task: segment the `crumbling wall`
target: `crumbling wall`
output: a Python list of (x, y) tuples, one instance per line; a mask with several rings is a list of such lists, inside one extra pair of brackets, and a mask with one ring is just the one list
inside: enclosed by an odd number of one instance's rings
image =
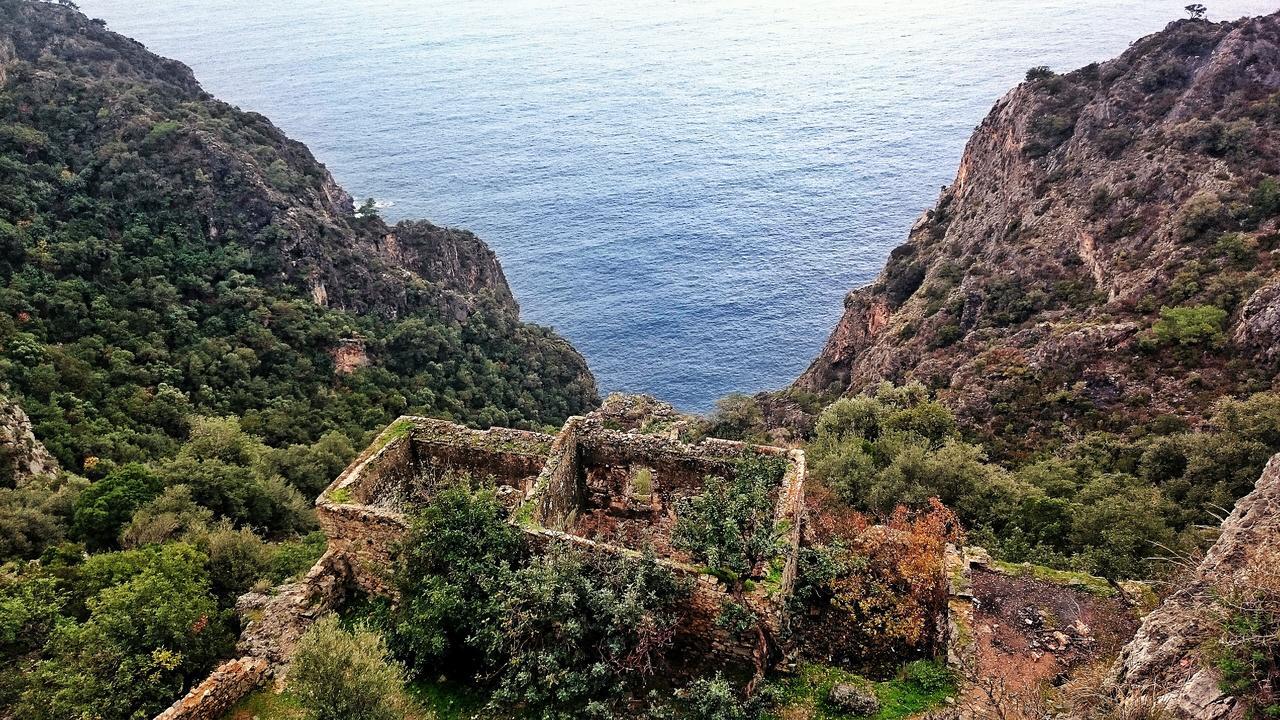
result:
[(316, 619), (338, 607), (344, 599), (351, 576), (343, 555), (331, 550), (319, 559), (302, 580), (273, 588), (268, 594), (248, 593), (237, 599), (237, 610), (246, 626), (236, 647), (241, 657), (223, 663), (204, 680), (166, 710), (154, 720), (220, 720), (228, 710), (271, 677), (281, 678), (299, 641)]
[(510, 520), (527, 534), (536, 549), (551, 543), (568, 543), (587, 551), (635, 556), (652, 547), (659, 563), (691, 581), (692, 593), (671, 654), (684, 664), (751, 664), (756, 637), (732, 637), (716, 622), (729, 596), (726, 584), (687, 563), (688, 558), (670, 547), (677, 501), (703, 491), (707, 475), (732, 477), (738, 460), (748, 448), (787, 459), (787, 471), (776, 493), (774, 517), (786, 548), (780, 578), (777, 565), (757, 569), (767, 580), (758, 584), (744, 600), (781, 636), (786, 620), (784, 603), (794, 583), (803, 518), (804, 453), (711, 439), (691, 446), (671, 436), (613, 429), (600, 416), (572, 417), (555, 437), (512, 430), (477, 431), (438, 421), (405, 417), (392, 424), (319, 498), (316, 510), (334, 556), (343, 558), (354, 586), (371, 594), (394, 595), (391, 573), (396, 548), (409, 528), (404, 512), (431, 499), (440, 480), (450, 475), (490, 478), (516, 498)]
[(534, 487), (530, 501), (531, 521), (542, 527), (558, 530), (563, 530), (572, 525), (582, 504), (584, 490), (582, 485), (579, 453), (582, 418), (574, 417), (569, 419), (552, 444), (546, 464)]
[(239, 701), (263, 682), (267, 675), (268, 664), (265, 659), (253, 657), (244, 657), (223, 663), (201, 683), (163, 712), (156, 716), (154, 720), (218, 720)]
[(346, 556), (355, 586), (366, 592), (383, 595), (392, 593), (390, 573), (395, 549), (409, 528), (406, 511), (431, 499), (443, 478), (466, 475), (474, 481), (492, 481), (500, 488), (510, 489), (513, 504), (532, 491), (554, 437), (540, 433), (503, 429), (479, 431), (432, 419), (405, 417), (395, 422), (322, 493), (316, 504), (318, 520), (329, 541), (329, 550)]

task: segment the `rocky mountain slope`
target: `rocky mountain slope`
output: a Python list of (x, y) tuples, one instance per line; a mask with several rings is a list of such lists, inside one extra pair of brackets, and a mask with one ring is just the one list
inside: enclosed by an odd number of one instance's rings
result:
[(67, 6), (29, 0), (0, 0), (0, 386), (30, 414), (36, 432), (66, 469), (95, 476), (117, 463), (171, 455), (195, 415), (238, 416), (246, 429), (275, 445), (313, 441), (332, 428), (354, 437), (408, 410), (472, 423), (527, 426), (557, 422), (598, 403), (594, 381), (581, 355), (548, 329), (524, 323), (494, 253), (474, 234), (422, 222), (385, 223), (373, 211), (356, 210), (350, 197), (303, 145), (288, 138), (265, 117), (226, 105), (205, 93), (186, 66), (152, 53)]
[[(1150, 708), (1153, 702), (1175, 717), (1200, 718), (1247, 717), (1248, 699), (1233, 696), (1223, 670), (1234, 666), (1215, 663), (1230, 646), (1233, 632), (1259, 634), (1258, 650), (1265, 662), (1268, 625), (1275, 626), (1280, 595), (1280, 455), (1271, 460), (1252, 493), (1241, 499), (1223, 524), (1221, 535), (1187, 582), (1159, 608), (1146, 617), (1133, 641), (1124, 649), (1109, 678), (1111, 694), (1122, 706), (1134, 711)], [(1269, 674), (1263, 668), (1263, 686), (1276, 693), (1274, 663)], [(1272, 653), (1278, 639), (1272, 636)], [(1259, 617), (1249, 616), (1256, 608)]]
[(874, 283), (849, 293), (842, 318), (819, 356), (794, 387), (828, 397), (855, 392), (884, 380), (925, 382), (961, 414), (998, 456), (1014, 458), (1094, 429), (1121, 431), (1153, 423), (1195, 424), (1218, 397), (1274, 388), (1280, 345), (1280, 278), (1277, 274), (1280, 150), (1280, 14), (1228, 23), (1185, 19), (1135, 43), (1120, 58), (1059, 75), (1041, 67), (996, 104), (969, 141), (954, 181), (916, 224)]
[[(374, 217), (363, 223), (355, 214), (352, 199), (302, 144), (288, 138), (264, 116), (237, 110), (205, 94), (186, 65), (150, 54), (140, 43), (109, 31), (78, 13), (40, 3), (19, 3), (5, 8), (13, 14), (0, 37), (0, 76), (14, 82), (83, 84), (82, 92), (70, 98), (74, 105), (96, 104), (94, 122), (78, 124), (63, 136), (48, 136), (47, 142), (67, 142), (82, 146), (140, 145), (140, 161), (152, 152), (165, 154), (171, 162), (151, 168), (142, 191), (163, 191), (166, 202), (188, 204), (197, 212), (202, 232), (212, 239), (248, 241), (252, 250), (271, 254), (270, 281), (305, 288), (320, 306), (393, 315), (414, 310), (426, 301), (465, 308), (469, 299), (488, 292), (513, 313), (518, 310), (494, 253), (472, 233), (437, 227), (427, 222), (406, 222), (390, 228)], [(18, 112), (39, 121), (38, 109), (28, 107)], [(43, 142), (34, 136), (25, 140), (30, 152)]]

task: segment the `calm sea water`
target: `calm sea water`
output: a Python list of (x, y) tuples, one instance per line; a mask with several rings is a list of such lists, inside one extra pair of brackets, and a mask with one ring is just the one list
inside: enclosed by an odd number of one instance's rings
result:
[[(498, 252), (527, 320), (554, 326), (585, 353), (603, 388), (651, 392), (687, 410), (705, 410), (722, 394), (783, 386), (806, 367), (839, 316), (845, 291), (873, 279), (888, 253), (952, 177), (966, 138), (994, 101), (1036, 64), (1068, 69), (1118, 54), (1133, 40), (1182, 15), (1183, 0), (963, 0), (924, 2), (705, 0), (288, 0), (80, 0), (82, 9), (159, 53), (186, 62), (214, 95), (265, 115), (312, 149), (354, 196), (378, 198), (388, 219), (419, 218), (475, 230)], [(1277, 1), (1221, 0), (1209, 3), (1215, 20), (1274, 11)]]

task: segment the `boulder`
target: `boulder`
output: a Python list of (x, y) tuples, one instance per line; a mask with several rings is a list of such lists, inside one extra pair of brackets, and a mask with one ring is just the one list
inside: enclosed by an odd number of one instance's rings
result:
[(832, 707), (842, 712), (859, 716), (872, 716), (880, 710), (880, 704), (873, 685), (867, 682), (858, 683), (854, 682), (836, 684), (829, 692), (827, 700)]

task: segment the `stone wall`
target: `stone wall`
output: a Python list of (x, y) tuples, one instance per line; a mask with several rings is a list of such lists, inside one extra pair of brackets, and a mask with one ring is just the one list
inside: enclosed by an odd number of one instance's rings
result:
[(156, 716), (154, 720), (218, 720), (239, 701), (262, 683), (267, 676), (268, 662), (262, 658), (243, 657), (223, 663), (201, 683), (163, 712)]
[(354, 585), (365, 592), (384, 595), (392, 592), (390, 575), (394, 551), (410, 525), (404, 513), (415, 505), (428, 501), (443, 478), (466, 475), (476, 481), (491, 479), (498, 488), (510, 490), (512, 506), (531, 493), (556, 438), (545, 434), (497, 428), (479, 431), (432, 419), (404, 417), (391, 424), (321, 495), (316, 504), (318, 521), (329, 539), (329, 550), (346, 558)]
[[(409, 529), (405, 511), (430, 499), (440, 479), (451, 474), (490, 479), (513, 498), (511, 522), (527, 534), (535, 548), (559, 541), (588, 551), (638, 556), (639, 551), (653, 547), (660, 563), (691, 582), (693, 593), (674, 643), (673, 656), (682, 663), (750, 663), (756, 639), (730, 637), (715, 622), (729, 594), (723, 583), (686, 562), (688, 558), (669, 547), (677, 500), (700, 492), (708, 475), (733, 476), (736, 461), (747, 448), (785, 458), (788, 467), (776, 495), (775, 517), (786, 547), (780, 579), (776, 567), (757, 569), (770, 580), (758, 583), (746, 600), (779, 634), (786, 623), (784, 608), (794, 582), (803, 520), (804, 453), (712, 439), (691, 446), (675, 438), (607, 427), (601, 416), (571, 417), (556, 436), (501, 429), (477, 431), (438, 421), (405, 417), (392, 424), (317, 500), (317, 515), (329, 539), (330, 553), (344, 561), (354, 586), (371, 594), (394, 595), (391, 573), (395, 548)], [(607, 526), (588, 521), (606, 519)]]

